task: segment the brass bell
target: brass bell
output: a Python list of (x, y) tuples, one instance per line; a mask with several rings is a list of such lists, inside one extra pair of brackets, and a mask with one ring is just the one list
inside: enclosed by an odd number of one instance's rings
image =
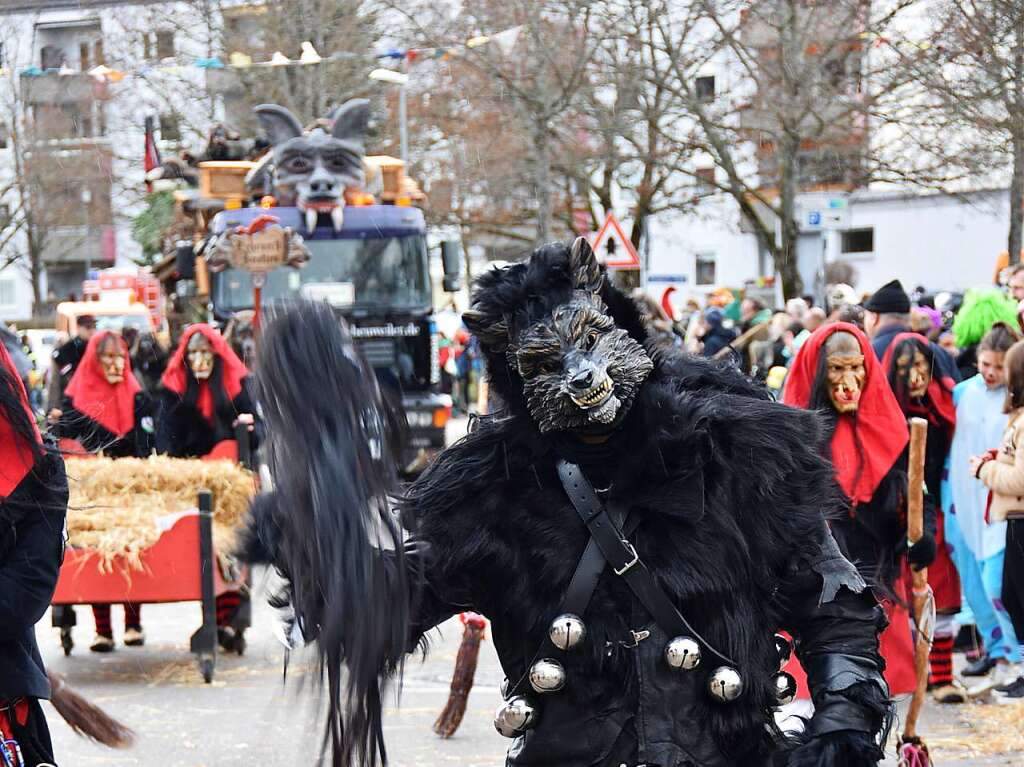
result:
[(714, 699), (720, 702), (730, 702), (738, 698), (743, 690), (743, 680), (737, 669), (727, 666), (721, 666), (713, 671), (708, 681), (709, 692)]
[(566, 674), (564, 668), (558, 661), (551, 659), (542, 659), (533, 664), (529, 672), (529, 681), (534, 690), (539, 693), (557, 692), (565, 686)]
[(701, 658), (701, 652), (699, 644), (691, 637), (680, 636), (671, 640), (665, 648), (664, 655), (669, 666), (676, 669), (691, 670), (699, 665)]
[(504, 702), (497, 709), (494, 718), (494, 726), (498, 733), (505, 737), (515, 737), (521, 734), (534, 723), (535, 715), (535, 709), (524, 697), (516, 696)]
[(585, 639), (587, 631), (584, 623), (580, 617), (570, 613), (566, 613), (559, 616), (553, 621), (549, 629), (549, 637), (553, 645), (563, 651), (567, 651), (577, 646)]
[(778, 705), (783, 706), (793, 702), (797, 693), (797, 683), (795, 678), (790, 674), (786, 672), (781, 672), (776, 676), (775, 681), (776, 694)]
[(776, 648), (779, 658), (780, 668), (786, 665), (792, 656), (793, 650), (792, 642), (786, 637), (780, 634), (776, 634), (774, 638)]

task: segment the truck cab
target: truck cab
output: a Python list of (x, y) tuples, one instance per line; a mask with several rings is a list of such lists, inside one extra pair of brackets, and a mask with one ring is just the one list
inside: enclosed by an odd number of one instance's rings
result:
[[(303, 214), (295, 207), (254, 207), (225, 210), (216, 215), (209, 230), (216, 235), (239, 226), (248, 226), (257, 216), (268, 215), (303, 235), (312, 258), (301, 268), (278, 267), (267, 274), (262, 290), (262, 305), (295, 298), (327, 301), (347, 322), (354, 341), (377, 376), (386, 397), (403, 409), (409, 427), (403, 450), (403, 467), (411, 474), (424, 465), (429, 455), (444, 447), (445, 426), (451, 415), (451, 397), (437, 392), (440, 374), (424, 216), (421, 210), (412, 206), (376, 205), (346, 206), (342, 228), (336, 232), (325, 217), (313, 232), (306, 232)], [(254, 309), (253, 276), (245, 269), (232, 267), (210, 276), (210, 297), (215, 315), (224, 321), (236, 312)], [(311, 382), (311, 396), (315, 396), (315, 382)]]

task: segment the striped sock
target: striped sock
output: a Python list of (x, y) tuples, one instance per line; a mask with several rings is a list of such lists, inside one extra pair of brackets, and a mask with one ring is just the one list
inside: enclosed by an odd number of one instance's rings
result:
[(229, 591), (217, 596), (216, 599), (216, 621), (218, 627), (228, 626), (234, 617), (241, 602), (241, 594), (237, 591)]
[(97, 634), (106, 637), (112, 637), (111, 614), (111, 609), (109, 604), (101, 604), (99, 605), (92, 605), (92, 608)]
[(929, 678), (929, 685), (933, 687), (951, 684), (953, 680), (952, 667), (952, 654), (954, 639), (953, 635), (935, 636), (929, 656), (930, 671)]

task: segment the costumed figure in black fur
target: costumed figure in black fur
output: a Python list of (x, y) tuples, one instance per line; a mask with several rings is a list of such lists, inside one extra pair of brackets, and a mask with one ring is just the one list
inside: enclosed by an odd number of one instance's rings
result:
[[(133, 374), (128, 345), (117, 333), (103, 330), (90, 338), (81, 361), (65, 390), (62, 405), (52, 431), (58, 437), (74, 440), (88, 453), (101, 453), (111, 458), (132, 457), (146, 457), (152, 453), (154, 425), (152, 401)], [(89, 648), (95, 652), (111, 652), (114, 648), (110, 604), (92, 605), (97, 634)], [(141, 619), (141, 604), (126, 603), (124, 641), (127, 646), (142, 646), (145, 640)], [(66, 613), (73, 608), (64, 605), (57, 624), (70, 628), (74, 623)]]
[[(636, 305), (604, 281), (591, 248), (581, 238), (572, 246), (542, 246), (526, 261), (481, 276), (465, 321), (481, 342), (492, 386), (507, 405), (442, 454), (401, 498), (396, 516), (389, 504), (380, 396), (343, 327), (326, 306), (305, 304), (283, 310), (266, 328), (257, 378), (267, 429), (275, 489), (254, 501), (245, 543), (248, 558), (275, 565), (289, 584), (278, 600), (293, 609), (295, 629), (318, 645), (329, 705), (326, 740), (337, 766), (384, 761), (380, 687), (431, 628), (458, 612), (476, 610), (491, 619), (493, 640), (508, 680), (494, 725), (512, 740), (505, 765), (590, 766), (875, 765), (892, 714), (876, 642), (882, 614), (857, 570), (841, 555), (822, 514), (840, 508), (831, 465), (820, 455), (825, 434), (818, 415), (772, 403), (764, 391), (730, 369), (653, 348)], [(818, 710), (803, 735), (789, 739), (775, 728), (773, 714), (793, 693), (793, 680), (779, 671), (791, 647), (775, 634), (788, 629), (809, 675)]]
[[(256, 449), (259, 431), (255, 408), (249, 391), (251, 378), (247, 368), (222, 335), (210, 325), (200, 323), (188, 326), (161, 379), (159, 416), (156, 437), (157, 453), (184, 458), (220, 457), (237, 460), (239, 455), (236, 436), (239, 425), (248, 426), (251, 448)], [(241, 654), (244, 650), (243, 624), (236, 620), (242, 600), (242, 592), (233, 589), (217, 595), (216, 608), (219, 643), (223, 649)], [(235, 573), (227, 573), (234, 580)]]

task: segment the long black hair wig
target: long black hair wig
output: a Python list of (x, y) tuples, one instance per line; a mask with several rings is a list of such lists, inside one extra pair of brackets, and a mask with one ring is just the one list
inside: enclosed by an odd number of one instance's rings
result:
[(381, 718), (382, 684), (404, 655), (408, 635), (410, 594), (403, 557), (403, 532), (388, 500), (395, 477), (387, 415), (374, 374), (358, 354), (343, 321), (326, 304), (299, 302), (268, 311), (256, 373), (256, 390), (268, 433), (268, 461), (275, 488), (257, 498), (251, 509), (241, 555), (249, 561), (273, 564), (288, 583), (278, 601), (291, 604), (298, 627), (307, 640), (316, 640), (321, 682), (326, 681), (328, 712), (324, 741), (333, 765), (374, 764), (385, 759)]

